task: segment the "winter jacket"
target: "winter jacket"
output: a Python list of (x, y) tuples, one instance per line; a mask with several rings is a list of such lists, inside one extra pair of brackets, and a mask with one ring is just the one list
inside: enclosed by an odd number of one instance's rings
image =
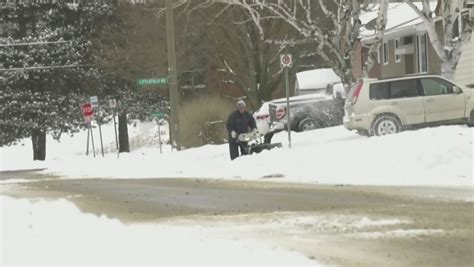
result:
[(237, 110), (235, 110), (229, 115), (226, 126), (230, 138), (230, 134), (233, 130), (234, 131), (238, 134), (244, 133), (248, 133), (250, 129), (256, 129), (256, 124), (255, 120), (250, 113), (246, 111), (242, 113), (241, 113)]

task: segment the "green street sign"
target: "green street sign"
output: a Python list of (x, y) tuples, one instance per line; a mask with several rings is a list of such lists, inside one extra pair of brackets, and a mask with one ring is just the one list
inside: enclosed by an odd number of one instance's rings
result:
[(138, 79), (137, 81), (137, 85), (139, 86), (156, 85), (164, 85), (168, 84), (168, 79), (164, 77), (162, 78), (158, 78), (142, 79)]
[(165, 117), (166, 114), (162, 112), (152, 112), (151, 115), (158, 118), (162, 118)]

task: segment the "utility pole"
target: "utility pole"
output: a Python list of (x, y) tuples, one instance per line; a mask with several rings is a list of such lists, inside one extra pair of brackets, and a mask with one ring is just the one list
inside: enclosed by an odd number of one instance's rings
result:
[(289, 147), (291, 150), (291, 123), (290, 106), (289, 99), (290, 95), (289, 90), (289, 70), (293, 65), (293, 58), (291, 54), (287, 53), (288, 54), (281, 54), (280, 56), (280, 60), (281, 66), (284, 70), (285, 80), (286, 102), (286, 113), (287, 123), (288, 141)]
[(174, 140), (177, 150), (179, 151), (181, 147), (180, 136), (179, 115), (179, 111), (178, 107), (179, 103), (179, 93), (178, 89), (176, 59), (175, 42), (174, 19), (173, 11), (172, 6), (172, 0), (166, 0), (166, 17), (167, 39), (168, 65), (168, 76), (169, 90), (171, 110), (170, 118), (171, 122), (171, 126), (170, 131)]

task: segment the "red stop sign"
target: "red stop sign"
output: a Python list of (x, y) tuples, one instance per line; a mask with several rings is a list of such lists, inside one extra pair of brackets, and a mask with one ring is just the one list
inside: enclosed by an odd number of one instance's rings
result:
[(92, 116), (94, 114), (94, 110), (91, 104), (89, 103), (84, 103), (86, 104), (82, 104), (81, 109), (82, 114), (85, 116)]
[(286, 112), (286, 111), (284, 106), (279, 106), (276, 111), (276, 117), (277, 119), (281, 119), (285, 116)]

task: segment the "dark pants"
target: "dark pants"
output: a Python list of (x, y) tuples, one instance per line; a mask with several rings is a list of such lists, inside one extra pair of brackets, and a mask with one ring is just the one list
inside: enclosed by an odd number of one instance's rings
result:
[(232, 160), (233, 160), (238, 157), (239, 157), (239, 147), (240, 149), (240, 155), (244, 155), (248, 154), (247, 147), (248, 147), (248, 143), (246, 142), (237, 142), (239, 143), (233, 142), (229, 142), (230, 155), (231, 159)]

